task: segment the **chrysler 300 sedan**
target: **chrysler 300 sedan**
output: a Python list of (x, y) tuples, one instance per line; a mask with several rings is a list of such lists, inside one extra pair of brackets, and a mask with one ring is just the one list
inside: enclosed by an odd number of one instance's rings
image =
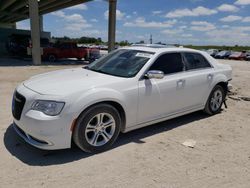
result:
[(82, 150), (88, 152), (99, 152), (108, 149), (116, 140), (120, 132), (126, 132), (196, 111), (202, 110), (211, 115), (219, 113), (226, 96), (228, 83), (231, 79), (232, 70), (230, 66), (217, 63), (217, 61), (205, 52), (182, 48), (167, 48), (138, 46), (118, 49), (85, 67), (51, 72), (34, 76), (20, 84), (16, 89), (13, 96), (12, 111), (14, 119), (13, 128), (28, 143), (38, 148), (48, 150), (70, 148), (73, 142)]

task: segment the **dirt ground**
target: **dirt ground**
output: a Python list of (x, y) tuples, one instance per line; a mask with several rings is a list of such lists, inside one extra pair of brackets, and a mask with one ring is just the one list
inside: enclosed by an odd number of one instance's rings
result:
[[(250, 188), (250, 102), (228, 99), (228, 109), (224, 109), (222, 113), (211, 117), (198, 112), (125, 134), (121, 134), (113, 148), (101, 154), (92, 155), (84, 153), (76, 148), (57, 151), (43, 151), (29, 146), (18, 137), (10, 126), (12, 122), (11, 109), (11, 100), (13, 91), (17, 84), (35, 74), (60, 69), (77, 67), (73, 65), (59, 66), (0, 66), (0, 184), (0, 188), (13, 187), (88, 187), (138, 187), (150, 188), (154, 187), (171, 188)], [(220, 61), (233, 66), (233, 79), (232, 83), (239, 96), (250, 96), (250, 62), (230, 61)], [(188, 139), (193, 139), (197, 142), (194, 148), (185, 147), (181, 144)]]

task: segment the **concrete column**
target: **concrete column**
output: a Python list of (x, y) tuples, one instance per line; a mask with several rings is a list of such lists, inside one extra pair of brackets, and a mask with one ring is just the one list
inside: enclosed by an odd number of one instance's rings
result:
[(40, 20), (39, 24), (40, 28), (40, 32), (43, 32), (44, 31), (43, 24), (43, 15), (40, 15), (39, 18), (39, 22)]
[(115, 44), (116, 28), (116, 12), (117, 0), (109, 0), (109, 23), (108, 40), (108, 50), (109, 52), (115, 49)]
[(32, 48), (32, 56), (33, 62), (35, 65), (39, 65), (41, 64), (41, 60), (40, 43), (40, 31), (39, 16), (39, 12), (38, 1), (36, 0), (29, 0), (29, 11), (31, 30)]

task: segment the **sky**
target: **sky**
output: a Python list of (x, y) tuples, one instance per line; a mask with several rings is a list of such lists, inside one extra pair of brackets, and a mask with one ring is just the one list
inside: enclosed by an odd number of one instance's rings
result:
[[(128, 40), (130, 42), (138, 42), (142, 40), (149, 44), (150, 33), (152, 34), (154, 43), (159, 42), (170, 44), (216, 45), (250, 45), (250, 0), (117, 0), (117, 12), (116, 41)], [(90, 2), (65, 9), (44, 15), (44, 31), (50, 31), (52, 36), (60, 37), (64, 36), (75, 37), (87, 36), (92, 37), (101, 37), (103, 41), (107, 41), (108, 31), (108, 3), (104, 0), (95, 0)], [(22, 29), (29, 29), (29, 20), (25, 20), (17, 23), (17, 28)]]

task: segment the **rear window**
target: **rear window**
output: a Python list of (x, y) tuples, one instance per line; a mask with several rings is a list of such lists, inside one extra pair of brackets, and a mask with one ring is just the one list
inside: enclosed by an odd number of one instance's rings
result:
[(196, 53), (184, 53), (185, 64), (186, 70), (190, 70), (206, 68), (212, 67), (211, 66), (204, 56), (200, 54)]

